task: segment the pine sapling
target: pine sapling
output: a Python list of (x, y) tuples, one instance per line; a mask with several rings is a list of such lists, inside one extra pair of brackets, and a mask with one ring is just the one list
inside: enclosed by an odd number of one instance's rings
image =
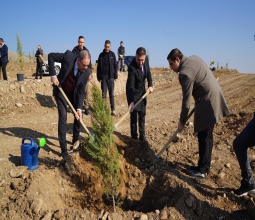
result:
[(110, 108), (105, 99), (102, 98), (102, 95), (100, 90), (97, 86), (93, 85), (92, 90), (92, 98), (93, 102), (90, 107), (92, 127), (93, 129), (93, 138), (87, 139), (85, 147), (86, 151), (90, 154), (95, 161), (95, 164), (97, 172), (102, 175), (102, 179), (105, 193), (107, 198), (112, 201), (113, 205), (114, 212), (116, 212), (116, 198), (118, 197), (121, 180), (119, 176), (120, 171), (119, 160), (119, 156), (117, 148), (114, 142), (113, 135), (113, 120), (112, 120)]

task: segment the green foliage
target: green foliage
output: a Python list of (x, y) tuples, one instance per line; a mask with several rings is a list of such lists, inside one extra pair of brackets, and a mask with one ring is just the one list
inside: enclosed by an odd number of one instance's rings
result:
[(213, 66), (215, 62), (214, 61), (210, 61), (210, 66)]
[(31, 56), (29, 51), (29, 61), (31, 64)]
[(22, 50), (22, 44), (20, 38), (18, 34), (16, 34), (17, 45), (17, 49), (18, 57), (19, 55), (18, 61), (20, 65), (20, 70), (23, 71), (24, 67), (24, 54)]
[(92, 95), (93, 103), (90, 107), (91, 119), (93, 131), (93, 137), (91, 137), (86, 141), (87, 143), (85, 147), (86, 151), (92, 156), (95, 161), (96, 169), (103, 177), (103, 181), (105, 193), (108, 199), (109, 199), (113, 202), (114, 212), (115, 210), (115, 202), (117, 197), (119, 193), (118, 191), (121, 181), (119, 174), (120, 170), (119, 161), (119, 156), (117, 148), (114, 142), (113, 135), (113, 121), (111, 116), (111, 112), (110, 108), (105, 99), (103, 99), (100, 89), (94, 85), (92, 88)]

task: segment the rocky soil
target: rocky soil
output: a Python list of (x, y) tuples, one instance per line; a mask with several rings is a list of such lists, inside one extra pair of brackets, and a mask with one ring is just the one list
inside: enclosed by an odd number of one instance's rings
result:
[[(183, 170), (191, 165), (196, 165), (198, 158), (197, 138), (193, 131), (193, 117), (189, 121), (185, 129), (163, 154), (156, 163), (146, 167), (164, 146), (176, 130), (180, 110), (182, 94), (177, 76), (168, 69), (152, 68), (154, 86), (154, 92), (148, 96), (148, 102), (146, 120), (146, 133), (149, 145), (131, 140), (129, 130), (129, 121), (127, 117), (114, 132), (114, 139), (119, 151), (120, 158), (122, 183), (120, 190), (119, 203), (115, 214), (110, 202), (106, 200), (103, 192), (101, 177), (96, 173), (93, 161), (81, 145), (77, 151), (71, 150), (73, 114), (68, 114), (67, 135), (69, 152), (72, 158), (68, 161), (62, 160), (57, 136), (57, 123), (58, 119), (57, 110), (52, 94), (52, 88), (49, 76), (44, 76), (42, 80), (34, 80), (35, 64), (26, 62), (24, 73), (25, 80), (17, 83), (18, 63), (10, 62), (7, 67), (9, 81), (0, 81), (0, 201), (0, 219), (89, 219), (120, 220), (196, 219), (254, 219), (255, 213), (255, 196), (237, 197), (232, 191), (240, 186), (240, 170), (232, 146), (233, 140), (253, 116), (255, 109), (255, 95), (254, 91), (255, 75), (249, 74), (241, 74), (234, 70), (221, 70), (214, 72), (226, 98), (231, 114), (219, 122), (214, 129), (214, 144), (211, 173), (207, 176), (206, 180), (199, 181), (185, 174)], [(47, 141), (46, 146), (39, 151), (39, 166), (37, 170), (29, 171), (27, 167), (21, 166), (21, 145), (23, 137), (32, 137), (37, 144), (40, 137), (45, 137)], [(127, 105), (125, 95), (125, 85), (127, 73), (120, 73), (116, 85), (115, 93), (117, 117), (113, 117), (115, 124), (127, 111)], [(255, 152), (252, 148), (249, 152), (253, 172), (255, 168)], [(90, 116), (84, 115), (84, 122), (91, 131)], [(81, 141), (87, 135), (82, 131), (80, 137)]]

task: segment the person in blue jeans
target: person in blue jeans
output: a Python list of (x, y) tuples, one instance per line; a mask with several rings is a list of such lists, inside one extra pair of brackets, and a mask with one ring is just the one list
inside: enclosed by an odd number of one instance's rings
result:
[(254, 117), (234, 140), (233, 142), (233, 146), (241, 171), (242, 180), (241, 181), (241, 186), (236, 190), (233, 192), (237, 195), (242, 196), (249, 194), (255, 194), (255, 182), (253, 177), (252, 170), (250, 164), (249, 157), (247, 151), (248, 148), (252, 148), (255, 144), (255, 114), (254, 112)]

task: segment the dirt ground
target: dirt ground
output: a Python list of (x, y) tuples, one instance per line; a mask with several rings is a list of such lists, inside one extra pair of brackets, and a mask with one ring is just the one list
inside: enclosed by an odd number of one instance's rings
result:
[[(164, 146), (176, 130), (180, 111), (182, 94), (177, 75), (168, 69), (152, 68), (154, 87), (154, 92), (148, 96), (148, 100), (146, 120), (146, 133), (149, 145), (136, 141), (131, 141), (129, 129), (129, 118), (126, 118), (114, 132), (114, 140), (117, 145), (120, 156), (122, 184), (120, 190), (120, 202), (117, 208), (117, 213), (114, 213), (110, 202), (105, 200), (100, 176), (95, 172), (93, 161), (81, 146), (78, 151), (71, 150), (73, 114), (69, 113), (67, 127), (68, 148), (71, 156), (71, 163), (66, 163), (60, 156), (60, 150), (57, 135), (57, 123), (58, 119), (57, 110), (52, 94), (52, 88), (49, 76), (44, 76), (42, 80), (34, 80), (35, 64), (26, 63), (24, 72), (25, 80), (17, 82), (18, 64), (14, 62), (10, 62), (7, 67), (9, 81), (0, 81), (0, 210), (0, 219), (42, 219), (46, 220), (55, 219), (101, 219), (124, 220), (139, 219), (143, 220), (174, 219), (255, 219), (255, 196), (237, 197), (232, 191), (240, 186), (240, 170), (232, 146), (233, 139), (237, 135), (253, 116), (255, 109), (255, 74), (241, 74), (234, 70), (221, 70), (214, 72), (222, 89), (229, 107), (231, 114), (216, 125), (214, 131), (214, 145), (211, 171), (206, 180), (198, 181), (182, 172), (188, 166), (197, 164), (198, 156), (197, 138), (193, 131), (193, 117), (189, 121), (185, 129), (163, 154), (157, 162), (151, 166), (145, 167)], [(46, 146), (39, 151), (39, 166), (37, 170), (29, 171), (27, 167), (21, 166), (21, 145), (23, 137), (32, 137), (37, 144), (40, 137), (45, 137), (47, 141)], [(120, 73), (119, 78), (116, 82), (115, 95), (117, 116), (113, 118), (115, 124), (127, 111), (127, 104), (125, 96), (125, 86), (127, 73)], [(249, 153), (253, 171), (255, 171), (255, 150), (250, 149)], [(90, 116), (84, 115), (83, 120), (87, 127), (91, 129)], [(85, 131), (81, 131), (80, 139), (86, 136)], [(235, 210), (237, 215), (231, 215)]]

